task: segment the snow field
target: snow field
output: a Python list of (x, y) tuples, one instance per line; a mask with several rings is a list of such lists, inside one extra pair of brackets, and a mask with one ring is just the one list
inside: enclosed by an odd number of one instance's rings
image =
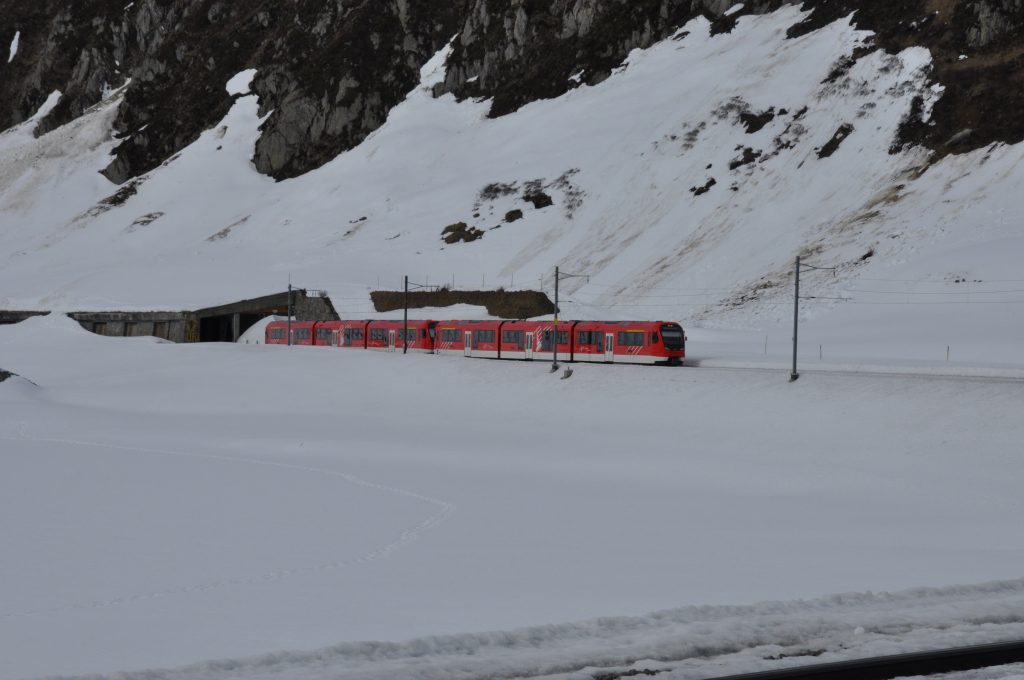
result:
[[(542, 364), (261, 345), (190, 346), (92, 336), (64, 317), (51, 315), (0, 329), (3, 366), (39, 385), (12, 379), (0, 385), (0, 532), (7, 550), (0, 627), (6, 678), (171, 666), (212, 658), (248, 656), (276, 649), (310, 649), (344, 640), (393, 640), (648, 612), (689, 604), (736, 605), (849, 592), (1018, 578), (1022, 554), (1019, 489), (1022, 383), (894, 377), (806, 375), (791, 386), (783, 372), (580, 366), (571, 380), (561, 381)], [(378, 673), (341, 655), (332, 668)]]

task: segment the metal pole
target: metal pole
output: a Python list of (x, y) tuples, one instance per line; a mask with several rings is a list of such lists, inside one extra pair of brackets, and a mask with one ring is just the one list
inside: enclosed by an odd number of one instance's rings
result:
[(799, 287), (800, 265), (800, 257), (797, 255), (795, 263), (795, 286), (794, 309), (793, 349), (792, 369), (790, 379), (791, 382), (797, 380), (799, 376), (797, 369), (798, 326), (799, 310)]
[(556, 371), (558, 368), (557, 357), (558, 335), (558, 295), (559, 273), (559, 267), (556, 265), (555, 276), (555, 283), (554, 288), (555, 298), (553, 330), (553, 335), (552, 339), (553, 347), (553, 356), (552, 371)]
[(408, 278), (407, 274), (404, 278), (404, 300), (403, 323), (402, 329), (403, 345), (403, 354), (407, 354), (408, 344), (407, 330), (408, 322)]
[(288, 289), (287, 312), (287, 342), (288, 346), (292, 346), (292, 286), (289, 279)]

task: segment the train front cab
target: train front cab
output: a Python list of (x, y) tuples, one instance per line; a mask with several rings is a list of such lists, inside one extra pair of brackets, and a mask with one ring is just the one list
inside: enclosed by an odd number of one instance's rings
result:
[(578, 322), (573, 329), (573, 360), (580, 362), (609, 363), (655, 364), (681, 365), (685, 354), (685, 335), (678, 323), (658, 321), (625, 321), (621, 322)]
[(682, 365), (685, 357), (685, 349), (686, 335), (684, 330), (678, 323), (672, 322), (658, 322), (662, 345), (663, 356), (669, 365)]
[(287, 321), (273, 321), (268, 323), (265, 329), (265, 336), (264, 340), (265, 344), (287, 345)]

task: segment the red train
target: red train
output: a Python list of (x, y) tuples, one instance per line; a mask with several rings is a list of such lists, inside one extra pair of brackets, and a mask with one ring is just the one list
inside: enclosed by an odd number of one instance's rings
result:
[[(403, 329), (403, 322), (390, 320), (345, 320), (347, 321), (291, 322), (292, 344), (356, 348), (396, 352), (407, 343), (409, 351), (484, 358), (552, 361), (555, 351), (559, 360), (580, 362), (656, 364), (681, 365), (685, 356), (685, 334), (679, 323), (662, 321), (560, 321), (555, 332), (553, 321), (505, 320), (466, 321), (462, 320), (409, 320)], [(275, 320), (266, 326), (265, 344), (288, 344), (288, 322)]]

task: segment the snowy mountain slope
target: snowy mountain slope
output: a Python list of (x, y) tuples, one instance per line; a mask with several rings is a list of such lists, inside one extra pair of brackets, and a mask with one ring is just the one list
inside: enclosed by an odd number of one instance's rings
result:
[[(894, 56), (875, 51), (844, 71), (840, 62), (867, 39), (844, 19), (797, 39), (785, 40), (786, 30), (806, 15), (789, 6), (766, 16), (741, 16), (732, 33), (710, 36), (708, 21), (697, 18), (671, 39), (632, 56), (611, 79), (498, 119), (486, 119), (487, 103), (430, 97), (429, 86), (443, 76), (443, 53), (426, 66), (424, 81), (369, 140), (317, 171), (278, 184), (255, 172), (250, 162), (259, 123), (255, 96), (240, 96), (224, 122), (159, 169), (117, 192), (96, 174), (114, 142), (107, 131), (116, 96), (79, 121), (34, 141), (12, 130), (0, 158), (5, 185), (0, 196), (0, 248), (4, 253), (0, 308), (117, 309), (194, 308), (281, 290), (288, 281), (329, 291), (343, 316), (369, 313), (368, 289), (398, 287), (405, 273), (416, 283), (550, 288), (553, 266), (589, 276), (563, 282), (565, 316), (678, 318), (689, 324), (773, 330), (790, 316), (791, 263), (798, 252), (819, 266), (839, 267), (835, 278), (819, 273), (805, 277), (806, 316), (827, 317), (840, 334), (859, 337), (852, 358), (875, 355), (879, 327), (906, 340), (926, 327), (941, 335), (935, 346), (957, 345), (960, 358), (982, 354), (992, 361), (1013, 361), (1022, 329), (1009, 311), (1018, 307), (1018, 147), (1001, 146), (932, 163), (922, 149), (889, 154), (897, 129), (918, 95), (933, 103), (942, 93), (927, 84), (928, 53), (916, 47)], [(448, 245), (441, 240), (443, 228), (458, 221), (484, 232), (478, 241)], [(555, 204), (538, 209), (523, 198), (539, 187)], [(829, 156), (820, 154), (846, 125), (853, 128)], [(522, 210), (524, 218), (507, 224), (505, 214)], [(933, 347), (917, 358), (939, 358)]]
[[(255, 97), (240, 97), (223, 123), (136, 186), (137, 193), (109, 211), (91, 207), (115, 191), (95, 178), (101, 159), (82, 155), (82, 147), (108, 151), (113, 141), (102, 131), (113, 100), (89, 115), (94, 124), (76, 135), (63, 162), (35, 171), (26, 159), (49, 135), (0, 159), (5, 175), (38, 186), (37, 200), (26, 203), (7, 185), (2, 196), (3, 308), (112, 309), (190, 308), (279, 290), (290, 272), (301, 285), (326, 289), (342, 299), (342, 312), (359, 314), (370, 287), (396, 286), (405, 272), (423, 282), (529, 286), (558, 265), (591, 277), (567, 283), (568, 293), (600, 309), (626, 305), (626, 315), (709, 317), (704, 307), (748, 294), (765, 282), (781, 286), (797, 252), (814, 253), (818, 262), (850, 269), (873, 247), (876, 261), (889, 265), (927, 244), (938, 229), (924, 214), (933, 204), (930, 188), (945, 182), (955, 158), (915, 179), (927, 162), (924, 152), (887, 153), (914, 96), (937, 97), (925, 84), (928, 54), (917, 48), (892, 57), (878, 52), (826, 83), (836, 64), (866, 39), (844, 20), (792, 41), (784, 33), (805, 14), (790, 6), (765, 17), (741, 17), (732, 33), (709, 37), (707, 20), (694, 20), (673, 39), (633, 55), (623, 69), (603, 84), (575, 90), (557, 100), (536, 103), (500, 120), (484, 119), (485, 104), (432, 99), (426, 89), (441, 76), (441, 56), (428, 65), (426, 80), (367, 142), (323, 168), (296, 179), (275, 184), (254, 172), (249, 164), (258, 123)], [(973, 196), (943, 206), (948, 232), (988, 238), (960, 215)], [(479, 241), (444, 246), (441, 229), (460, 220), (486, 233)], [(678, 288), (709, 293), (646, 308), (641, 297)], [(539, 210), (521, 199), (532, 180), (539, 180), (556, 205)], [(830, 158), (818, 158), (818, 151), (847, 123), (854, 130)], [(749, 134), (739, 115), (773, 110), (776, 117)], [(43, 190), (59, 177), (61, 201), (45, 200)], [(503, 215), (514, 208), (524, 209), (524, 220), (505, 225)], [(748, 147), (757, 160), (731, 169)], [(987, 262), (963, 261), (959, 269), (990, 269)], [(494, 183), (508, 186), (509, 195), (483, 189)], [(692, 189), (712, 180), (717, 182), (699, 197)], [(894, 223), (910, 233), (891, 239)], [(1011, 158), (989, 162), (1008, 169)]]

